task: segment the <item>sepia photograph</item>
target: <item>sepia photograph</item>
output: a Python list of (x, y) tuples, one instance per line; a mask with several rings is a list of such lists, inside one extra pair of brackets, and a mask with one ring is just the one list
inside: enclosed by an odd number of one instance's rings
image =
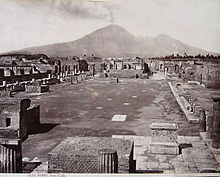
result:
[(119, 176), (190, 177), (199, 176), (220, 177), (220, 0), (214, 0), (0, 0), (0, 176), (53, 177), (105, 176), (114, 175)]

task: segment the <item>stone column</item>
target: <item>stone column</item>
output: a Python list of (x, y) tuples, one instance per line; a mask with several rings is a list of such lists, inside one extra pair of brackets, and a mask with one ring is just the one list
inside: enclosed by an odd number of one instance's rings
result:
[(206, 117), (205, 110), (204, 109), (200, 109), (199, 112), (199, 131), (201, 132), (205, 132), (206, 130)]
[(2, 142), (2, 140), (1, 139), (0, 150), (0, 160), (1, 158), (0, 167), (0, 173), (21, 173), (22, 171), (22, 158), (21, 143), (16, 140), (7, 140)]
[(213, 148), (220, 148), (220, 97), (212, 97), (214, 102), (213, 105), (213, 130), (212, 134), (213, 144), (212, 143)]
[(117, 151), (112, 149), (101, 149), (103, 150), (99, 150), (98, 155), (98, 172), (101, 173), (118, 173), (118, 164)]
[(213, 126), (213, 116), (209, 114), (207, 115), (206, 116), (206, 138), (211, 139), (211, 137)]
[(5, 81), (3, 81), (3, 86), (6, 86), (7, 84), (7, 82)]

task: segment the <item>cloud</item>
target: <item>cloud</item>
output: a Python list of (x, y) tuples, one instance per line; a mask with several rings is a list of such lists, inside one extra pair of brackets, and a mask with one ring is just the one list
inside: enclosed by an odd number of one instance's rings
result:
[(29, 1), (27, 0), (23, 0), (21, 4), (21, 1), (17, 1), (20, 5), (27, 6), (30, 2), (32, 6), (36, 6), (41, 8), (45, 8), (45, 6), (52, 10), (58, 11), (64, 16), (69, 18), (74, 17), (92, 19), (98, 19), (113, 23), (114, 23), (114, 19), (115, 19), (113, 11), (115, 6), (108, 1), (101, 1), (81, 0), (37, 0), (39, 1), (33, 0)]
[(94, 18), (103, 20), (108, 21), (112, 23), (114, 22), (114, 16), (112, 10), (112, 6), (106, 2), (100, 2), (77, 0), (73, 1), (69, 0), (59, 0), (56, 5), (58, 9), (66, 15), (70, 17), (75, 16), (73, 17), (86, 18)]

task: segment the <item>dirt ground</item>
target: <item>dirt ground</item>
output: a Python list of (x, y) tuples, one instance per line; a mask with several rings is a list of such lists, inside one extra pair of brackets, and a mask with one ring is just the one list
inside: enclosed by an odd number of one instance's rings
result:
[[(198, 126), (194, 124), (189, 124), (185, 118), (171, 92), (166, 80), (142, 79), (119, 79), (120, 83), (116, 83), (116, 80), (95, 78), (78, 84), (59, 84), (50, 86), (50, 92), (37, 96), (31, 97), (32, 103), (41, 105), (41, 127), (39, 127), (39, 131), (32, 135), (29, 135), (28, 139), (22, 144), (23, 152), (23, 157), (28, 157), (31, 159), (37, 157), (41, 160), (46, 161), (48, 153), (66, 137), (75, 136), (105, 136), (110, 137), (113, 135), (137, 135), (150, 136), (150, 130), (149, 125), (153, 122), (176, 122), (179, 128), (177, 133), (180, 135), (198, 135)], [(112, 117), (117, 114), (127, 115), (126, 121), (121, 122), (113, 122)]]

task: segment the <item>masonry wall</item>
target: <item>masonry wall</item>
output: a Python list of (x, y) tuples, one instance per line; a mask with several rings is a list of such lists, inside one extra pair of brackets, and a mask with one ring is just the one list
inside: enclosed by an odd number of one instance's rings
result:
[(208, 80), (206, 84), (206, 87), (209, 88), (220, 88), (220, 66), (218, 65), (213, 65), (209, 67), (208, 74)]
[(34, 79), (39, 79), (46, 78), (48, 77), (48, 73), (39, 73), (35, 74), (30, 74), (18, 75), (14, 75), (6, 76), (2, 79), (8, 83), (14, 83), (18, 81), (18, 82), (27, 81)]

